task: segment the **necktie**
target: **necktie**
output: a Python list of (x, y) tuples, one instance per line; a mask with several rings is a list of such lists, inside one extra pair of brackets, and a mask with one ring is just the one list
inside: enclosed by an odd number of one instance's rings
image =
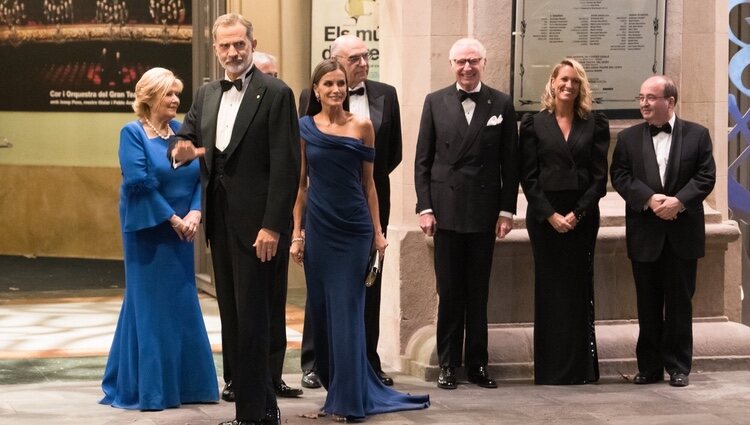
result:
[(649, 125), (649, 131), (651, 136), (653, 137), (660, 133), (660, 132), (664, 132), (668, 134), (670, 134), (672, 130), (671, 126), (669, 122), (668, 122), (663, 125), (659, 127), (658, 127), (654, 125)]
[(222, 91), (227, 91), (231, 89), (232, 87), (236, 87), (237, 90), (240, 91), (242, 90), (242, 86), (243, 84), (242, 79), (237, 79), (233, 81), (225, 80), (220, 80), (221, 88), (222, 86)]
[(349, 96), (359, 96), (364, 95), (365, 91), (365, 90), (364, 86), (358, 88), (353, 90), (349, 90)]
[(458, 94), (460, 102), (462, 102), (468, 98), (475, 102), (480, 93), (481, 92), (467, 92), (463, 90), (459, 89)]

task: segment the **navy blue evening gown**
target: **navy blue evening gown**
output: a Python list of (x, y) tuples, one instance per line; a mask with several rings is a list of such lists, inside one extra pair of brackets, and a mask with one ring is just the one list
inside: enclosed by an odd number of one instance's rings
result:
[[(179, 239), (168, 220), (173, 214), (183, 217), (191, 210), (200, 209), (199, 161), (173, 170), (166, 156), (168, 142), (158, 137), (149, 139), (138, 121), (132, 121), (122, 128), (119, 153), (123, 179), (120, 196), (120, 213), (124, 252), (126, 288), (122, 306), (102, 383), (104, 397), (100, 403), (126, 409), (159, 410), (189, 403), (218, 401), (217, 377), (209, 342), (198, 299), (194, 273), (193, 244)], [(170, 121), (170, 127), (176, 132), (179, 127), (178, 121)]]
[(300, 118), (300, 133), (306, 144), (307, 173), (309, 179), (305, 223), (305, 250), (304, 265), (313, 330), (317, 371), (323, 385), (328, 392), (323, 412), (357, 419), (374, 414), (429, 407), (429, 396), (413, 396), (396, 391), (383, 385), (368, 362), (366, 351), (364, 320), (365, 287), (364, 282), (369, 254), (373, 243), (373, 225), (362, 183), (362, 161), (373, 162), (376, 149), (365, 146), (359, 139), (325, 134), (318, 130), (311, 116)]

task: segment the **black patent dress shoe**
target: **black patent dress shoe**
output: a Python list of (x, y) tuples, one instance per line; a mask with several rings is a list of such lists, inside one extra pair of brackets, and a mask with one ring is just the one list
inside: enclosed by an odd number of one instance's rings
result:
[(302, 376), (301, 383), (302, 387), (307, 388), (316, 389), (314, 388), (319, 388), (322, 386), (317, 374), (314, 370), (304, 371)]
[(457, 380), (455, 375), (455, 371), (453, 367), (446, 366), (442, 366), (440, 372), (437, 382), (437, 387), (444, 389), (457, 389)]
[(274, 389), (276, 396), (280, 397), (289, 398), (294, 398), (298, 397), (303, 394), (303, 390), (295, 388), (290, 387), (282, 380)]
[(633, 379), (633, 383), (639, 385), (650, 384), (662, 381), (664, 380), (663, 372), (648, 373), (646, 372), (638, 372)]
[(685, 387), (689, 385), (689, 378), (687, 374), (679, 373), (673, 373), (670, 377), (670, 383), (669, 381), (670, 386), (677, 387)]
[(394, 383), (393, 379), (383, 371), (377, 371), (376, 374), (381, 382), (386, 386), (392, 386)]
[(228, 381), (225, 385), (222, 391), (221, 398), (223, 400), (229, 402), (235, 402), (235, 393), (232, 385), (232, 381)]
[(477, 385), (484, 388), (497, 388), (497, 384), (495, 380), (489, 376), (486, 366), (481, 366), (469, 369), (467, 373), (467, 377), (468, 381)]

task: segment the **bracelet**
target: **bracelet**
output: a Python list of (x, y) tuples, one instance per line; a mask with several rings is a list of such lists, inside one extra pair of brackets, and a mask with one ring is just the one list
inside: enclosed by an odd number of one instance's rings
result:
[(291, 242), (292, 243), (299, 242), (303, 243), (305, 242), (304, 238), (300, 237), (296, 238), (293, 238)]

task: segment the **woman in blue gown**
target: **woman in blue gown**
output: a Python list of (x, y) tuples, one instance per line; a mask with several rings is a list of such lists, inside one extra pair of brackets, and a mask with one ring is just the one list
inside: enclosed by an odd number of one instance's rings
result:
[(179, 406), (184, 403), (218, 402), (217, 377), (209, 342), (198, 300), (194, 274), (193, 240), (197, 232), (201, 217), (200, 208), (201, 195), (198, 161), (173, 170), (166, 156), (169, 139), (181, 125), (175, 120), (182, 84), (171, 71), (155, 67), (145, 73), (136, 85), (136, 98), (132, 106), (140, 118), (127, 124), (121, 129), (119, 157), (123, 179), (120, 195), (120, 217), (123, 242), (126, 286), (121, 310), (102, 383), (104, 397), (100, 403), (126, 409), (157, 410)]
[[(298, 263), (304, 263), (316, 353), (316, 365), (321, 382), (328, 392), (322, 411), (352, 421), (364, 419), (368, 415), (404, 410), (422, 409), (429, 406), (429, 397), (403, 394), (383, 385), (367, 360), (364, 324), (365, 277), (369, 255), (375, 248), (384, 254), (387, 243), (380, 227), (378, 203), (372, 176), (374, 155), (374, 131), (370, 120), (348, 112), (346, 70), (334, 59), (321, 62), (313, 73), (312, 95), (306, 115), (300, 119), (302, 162), (300, 185), (294, 211), (294, 225), (291, 256)], [(304, 239), (302, 228), (304, 215)]]

